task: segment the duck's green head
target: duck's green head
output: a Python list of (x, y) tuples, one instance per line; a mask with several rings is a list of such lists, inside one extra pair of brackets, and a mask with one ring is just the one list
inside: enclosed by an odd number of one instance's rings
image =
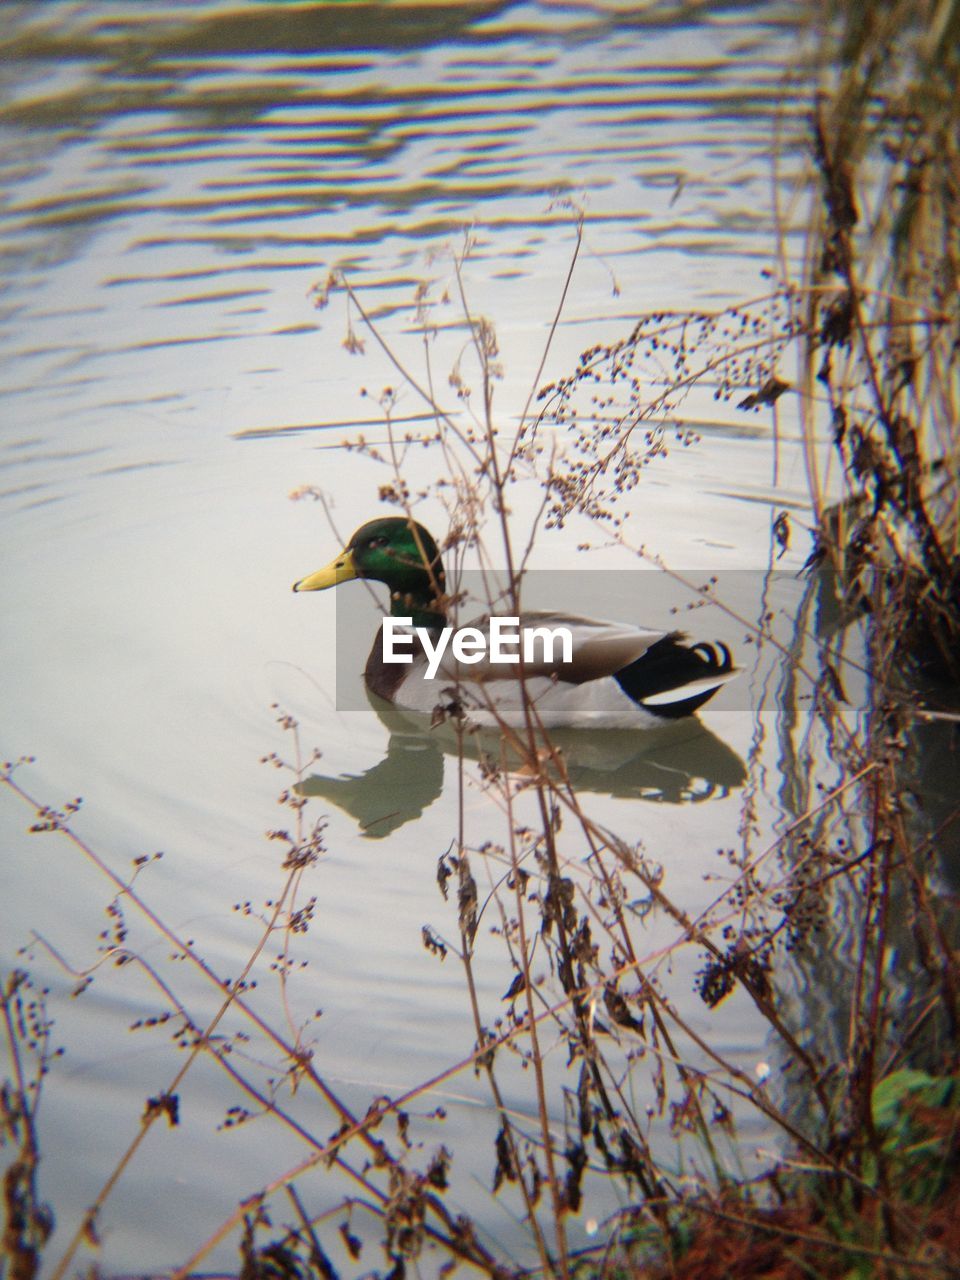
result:
[(295, 583), (293, 588), (295, 592), (323, 590), (355, 578), (383, 582), (390, 590), (392, 613), (397, 616), (414, 615), (415, 625), (433, 625), (439, 617), (441, 626), (444, 620), (441, 598), (446, 590), (439, 549), (430, 533), (416, 522), (403, 517), (385, 517), (368, 522), (355, 532), (344, 550), (325, 567)]

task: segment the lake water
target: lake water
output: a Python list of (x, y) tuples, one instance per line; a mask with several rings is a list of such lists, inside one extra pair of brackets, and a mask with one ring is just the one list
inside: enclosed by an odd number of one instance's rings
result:
[[(798, 249), (802, 212), (785, 181), (774, 204), (776, 138), (795, 169), (805, 109), (785, 75), (798, 43), (789, 8), (604, 3), (295, 4), (7, 2), (0, 34), (0, 227), (2, 395), (0, 505), (4, 547), (2, 753), (36, 757), (15, 779), (42, 804), (84, 798), (74, 829), (125, 880), (137, 856), (165, 853), (137, 876), (136, 892), (225, 979), (238, 977), (284, 882), (283, 847), (262, 834), (293, 819), (275, 800), (286, 779), (260, 759), (294, 750), (274, 704), (297, 718), (303, 749), (319, 748), (305, 820), (328, 814), (323, 859), (304, 873), (296, 904), (316, 899), (310, 931), (293, 937), (290, 980), (280, 991), (281, 942), (268, 940), (250, 998), (358, 1115), (469, 1057), (475, 1038), (461, 968), (424, 950), (421, 926), (456, 936), (456, 908), (438, 893), (436, 863), (457, 835), (460, 800), (455, 763), (430, 741), (399, 741), (374, 713), (337, 705), (337, 665), (357, 671), (370, 639), (338, 645), (332, 596), (293, 596), (290, 583), (329, 560), (342, 536), (376, 512), (386, 469), (342, 440), (385, 442), (381, 389), (400, 386), (395, 415), (416, 435), (425, 407), (352, 312), (366, 355), (344, 348), (350, 312), (342, 292), (317, 311), (313, 291), (340, 265), (396, 354), (423, 372), (414, 291), (431, 280), (438, 396), (465, 416), (447, 377), (465, 341), (452, 264), (468, 233), (476, 242), (463, 271), (472, 309), (495, 324), (503, 370), (495, 409), (506, 430), (517, 423), (535, 378), (576, 244), (576, 208), (585, 214), (585, 238), (541, 383), (572, 372), (581, 349), (626, 336), (642, 313), (724, 308), (770, 292), (763, 270)], [(661, 863), (670, 896), (692, 914), (716, 897), (717, 849), (767, 844), (789, 816), (778, 698), (789, 665), (744, 647), (745, 623), (769, 607), (789, 644), (808, 542), (798, 525), (765, 601), (760, 598), (779, 512), (805, 520), (806, 478), (789, 395), (771, 416), (715, 403), (708, 387), (678, 411), (700, 440), (654, 461), (622, 503), (633, 541), (699, 586), (713, 572), (740, 618), (708, 608), (681, 618), (686, 630), (731, 643), (746, 673), (701, 714), (707, 734), (645, 760), (630, 742), (588, 743), (580, 780), (592, 813)], [(80, 999), (69, 994), (113, 940), (110, 881), (63, 838), (25, 833), (32, 814), (8, 792), (3, 798), (3, 955), (48, 987), (55, 1042), (68, 1050), (47, 1079), (40, 1108), (41, 1192), (57, 1211), (54, 1263), (136, 1131), (146, 1100), (163, 1092), (185, 1059), (166, 1029), (128, 1030), (170, 1007), (162, 982), (199, 1025), (217, 1009), (218, 993), (121, 897), (134, 964), (103, 963)], [(179, 1087), (180, 1126), (155, 1125), (97, 1220), (104, 1274), (155, 1272), (188, 1260), (237, 1205), (309, 1154), (310, 1144), (269, 1116), (221, 1130), (230, 1107), (257, 1108), (217, 1063), (202, 1058)], [(530, 1260), (513, 1204), (490, 1196), (497, 1119), (484, 1083), (467, 1068), (416, 1099), (417, 1141), (455, 1151), (450, 1200), (518, 1263)], [(530, 566), (560, 584), (590, 568), (605, 613), (668, 629), (693, 597), (635, 585), (648, 567), (577, 515), (539, 538)], [(697, 949), (667, 954), (677, 926), (654, 912), (637, 927), (644, 952), (690, 1023), (748, 1072), (769, 1055), (766, 1023), (737, 996), (712, 1012), (691, 992)], [(316, 1137), (326, 1140), (340, 1122), (309, 1090), (291, 1091), (281, 1052), (266, 1041), (235, 1041), (232, 1061)], [(505, 839), (503, 817), (469, 765), (463, 816), (471, 844)], [(478, 941), (478, 992), (488, 1020), (501, 1016), (510, 971), (501, 946)], [(354, 1184), (324, 1167), (300, 1187), (313, 1215), (333, 1211)], [(770, 1135), (758, 1113), (744, 1107), (733, 1162), (752, 1172)], [(571, 1232), (583, 1244), (614, 1207), (599, 1181)], [(427, 489), (445, 470), (435, 448), (405, 454), (408, 483)], [(516, 527), (527, 529), (539, 492), (532, 478), (516, 487)], [(530, 1111), (523, 1071), (503, 1068), (516, 1111)], [(440, 534), (447, 518), (435, 490), (417, 513)], [(503, 869), (478, 854), (473, 870), (485, 894)], [(202, 1263), (230, 1270), (235, 1233)], [(289, 498), (305, 486), (325, 496), (336, 535), (320, 504)], [(341, 1212), (323, 1223), (324, 1239), (337, 1254)], [(352, 1229), (374, 1241), (378, 1230), (356, 1209)], [(652, 1138), (669, 1159), (669, 1126), (657, 1121)], [(357, 1268), (376, 1265), (373, 1243)], [(250, 1029), (238, 1016), (221, 1033)]]

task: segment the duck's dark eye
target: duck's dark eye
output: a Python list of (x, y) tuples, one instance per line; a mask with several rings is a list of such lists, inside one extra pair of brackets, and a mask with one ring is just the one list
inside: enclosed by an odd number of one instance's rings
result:
[(378, 549), (386, 545), (387, 545), (387, 539), (383, 536), (378, 536), (371, 539), (367, 544), (370, 549)]

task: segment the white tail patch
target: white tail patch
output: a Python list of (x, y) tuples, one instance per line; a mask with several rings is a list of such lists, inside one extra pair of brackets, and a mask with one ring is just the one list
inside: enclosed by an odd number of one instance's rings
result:
[(673, 688), (640, 699), (640, 705), (651, 707), (669, 705), (686, 701), (692, 697), (717, 689), (739, 675), (739, 670), (730, 672), (708, 675)]

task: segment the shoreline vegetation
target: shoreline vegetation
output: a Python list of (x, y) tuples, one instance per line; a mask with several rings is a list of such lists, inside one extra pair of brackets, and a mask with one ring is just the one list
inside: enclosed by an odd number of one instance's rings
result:
[[(778, 662), (786, 823), (761, 834), (754, 789), (745, 786), (742, 847), (723, 851), (726, 875), (709, 907), (694, 916), (668, 893), (655, 853), (598, 825), (578, 793), (566, 759), (530, 711), (521, 727), (504, 731), (499, 759), (447, 716), (460, 772), (458, 831), (432, 868), (451, 927), (422, 929), (427, 952), (460, 966), (474, 1037), (441, 1077), (357, 1111), (323, 1076), (310, 1048), (310, 1027), (294, 1016), (298, 942), (310, 927), (326, 845), (325, 822), (305, 785), (318, 754), (304, 747), (296, 717), (276, 708), (285, 751), (264, 758), (281, 775), (280, 884), (268, 905), (241, 909), (258, 923), (259, 937), (239, 975), (227, 979), (149, 906), (149, 856), (118, 872), (78, 832), (79, 799), (53, 808), (30, 791), (28, 758), (2, 766), (4, 791), (34, 813), (32, 832), (66, 841), (111, 887), (98, 965), (136, 966), (163, 1008), (134, 1024), (137, 1034), (172, 1034), (181, 1062), (162, 1090), (145, 1099), (135, 1134), (80, 1223), (60, 1223), (45, 1199), (37, 1117), (44, 1090), (56, 1088), (59, 1047), (28, 957), (56, 945), (35, 938), (0, 990), (6, 1057), (0, 1115), (6, 1162), (0, 1277), (94, 1275), (112, 1193), (154, 1125), (179, 1126), (182, 1084), (201, 1059), (231, 1078), (239, 1100), (221, 1127), (275, 1123), (302, 1143), (302, 1157), (245, 1200), (169, 1276), (212, 1275), (204, 1260), (224, 1241), (236, 1242), (241, 1280), (465, 1274), (509, 1278), (862, 1280), (960, 1275), (960, 974), (958, 789), (932, 799), (926, 781), (935, 753), (957, 754), (960, 668), (960, 287), (960, 6), (953, 0), (810, 6), (820, 87), (811, 97), (811, 207), (802, 280), (779, 267), (768, 299), (710, 314), (643, 316), (623, 341), (586, 350), (570, 375), (540, 384), (584, 235), (576, 209), (576, 245), (535, 383), (515, 431), (499, 430), (493, 401), (501, 363), (495, 327), (469, 306), (470, 239), (450, 267), (467, 343), (446, 379), (463, 413), (444, 413), (432, 362), (436, 302), (425, 285), (415, 298), (425, 373), (414, 367), (372, 316), (347, 273), (335, 270), (315, 294), (318, 307), (346, 300), (348, 350), (379, 349), (409, 398), (420, 397), (442, 473), (430, 491), (414, 488), (404, 467), (411, 445), (394, 422), (395, 388), (378, 396), (389, 444), (353, 443), (382, 470), (381, 501), (413, 519), (426, 495), (450, 515), (443, 553), (454, 582), (468, 557), (506, 570), (497, 612), (519, 616), (524, 572), (540, 531), (586, 515), (608, 539), (629, 545), (622, 517), (648, 465), (696, 435), (682, 426), (684, 399), (705, 385), (741, 409), (776, 413), (781, 396), (797, 395), (816, 528), (794, 633), (737, 618)], [(449, 1202), (458, 1153), (445, 1147), (433, 1090), (467, 1072), (484, 1081), (495, 1121), (491, 1182), (522, 1230), (530, 1255), (519, 1265)], [(750, 1070), (681, 1014), (644, 950), (644, 914), (654, 911), (675, 925), (675, 952), (697, 952), (696, 992), (707, 1010), (736, 995), (766, 1024), (771, 1059)], [(198, 1017), (130, 940), (133, 917), (215, 996), (212, 1014)], [(514, 975), (495, 1019), (478, 996), (479, 947), (494, 936)], [(735, 1168), (735, 1130), (750, 1115), (778, 1134), (777, 1151), (756, 1176)], [(473, 831), (463, 804), (463, 775), (475, 768), (504, 828), (500, 836)], [(653, 1114), (700, 1154), (683, 1168), (669, 1165), (649, 1136)], [(510, 486), (534, 480), (543, 499), (529, 530), (510, 517)], [(335, 1209), (313, 1210), (314, 1177), (340, 1180)], [(783, 512), (771, 523), (769, 571), (794, 532)], [(268, 1090), (248, 1068), (246, 1051), (281, 1063)], [(617, 1206), (600, 1221), (581, 1222), (599, 1183)], [(271, 1007), (257, 984), (268, 950), (279, 997)], [(853, 672), (863, 675), (863, 702), (847, 701)], [(73, 975), (78, 999), (96, 977), (93, 971)], [(642, 373), (650, 362), (671, 372), (655, 384)], [(641, 1097), (633, 1078), (642, 1071), (653, 1092)]]

